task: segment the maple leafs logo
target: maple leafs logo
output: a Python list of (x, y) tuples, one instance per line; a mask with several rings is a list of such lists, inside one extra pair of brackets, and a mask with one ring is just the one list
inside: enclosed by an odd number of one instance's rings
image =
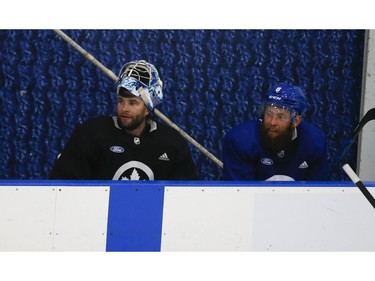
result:
[(150, 167), (143, 163), (138, 161), (129, 161), (118, 168), (114, 175), (112, 179), (115, 180), (154, 180), (154, 174)]
[(136, 169), (134, 168), (130, 177), (130, 179), (126, 177), (122, 177), (121, 181), (122, 180), (140, 180), (140, 177)]

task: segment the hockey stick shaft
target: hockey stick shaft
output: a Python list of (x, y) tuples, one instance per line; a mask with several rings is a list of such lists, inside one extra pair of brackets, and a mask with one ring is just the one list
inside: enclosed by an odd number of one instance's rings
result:
[(107, 68), (94, 57), (90, 54), (73, 40), (63, 32), (57, 29), (53, 31), (57, 34), (62, 38), (69, 44), (82, 54), (85, 58), (91, 62), (112, 79), (112, 80), (117, 81), (117, 76), (111, 71)]
[(341, 161), (343, 158), (347, 153), (354, 142), (355, 142), (356, 138), (355, 136), (354, 139), (353, 137), (350, 143), (349, 143), (341, 154), (339, 158), (338, 162), (342, 162)]
[[(205, 148), (201, 145), (194, 139), (191, 137), (180, 128), (168, 118), (157, 109), (154, 109), (154, 113), (167, 124), (178, 131), (182, 136), (198, 149), (211, 160), (220, 167), (223, 168), (223, 163)], [(57, 34), (84, 56), (88, 60), (96, 66), (114, 81), (117, 81), (117, 76), (110, 70), (101, 63), (73, 40), (63, 32), (57, 29), (53, 31)]]
[(373, 109), (368, 110), (361, 120), (360, 121), (354, 130), (352, 136), (352, 138), (349, 144), (348, 144), (340, 155), (338, 159), (337, 163), (340, 163), (344, 156), (346, 155), (350, 148), (352, 146), (361, 130), (368, 122), (375, 119), (375, 108), (371, 108)]
[(346, 164), (342, 167), (354, 184), (359, 188), (362, 193), (373, 207), (375, 210), (375, 200), (374, 198), (364, 185), (360, 179), (348, 164)]

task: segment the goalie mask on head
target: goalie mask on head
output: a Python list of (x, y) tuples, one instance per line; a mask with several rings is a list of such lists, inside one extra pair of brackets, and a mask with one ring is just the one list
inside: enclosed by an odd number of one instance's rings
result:
[(132, 61), (127, 63), (121, 68), (120, 73), (118, 79), (117, 94), (121, 96), (125, 96), (132, 95), (142, 99), (147, 107), (152, 111), (157, 105), (161, 103), (163, 99), (162, 88), (162, 82), (159, 77), (158, 71), (153, 65), (143, 60), (138, 61)]

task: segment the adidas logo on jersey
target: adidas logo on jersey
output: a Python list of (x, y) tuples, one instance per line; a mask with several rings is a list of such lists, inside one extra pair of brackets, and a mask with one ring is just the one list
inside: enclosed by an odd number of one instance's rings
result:
[(169, 159), (166, 153), (163, 154), (157, 159), (165, 161), (169, 161)]
[(305, 160), (303, 163), (299, 165), (300, 170), (301, 169), (308, 168), (309, 167), (307, 163), (306, 162)]

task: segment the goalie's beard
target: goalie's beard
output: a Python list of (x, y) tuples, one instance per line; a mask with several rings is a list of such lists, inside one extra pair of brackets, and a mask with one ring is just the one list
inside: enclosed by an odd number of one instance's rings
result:
[(142, 123), (146, 120), (147, 122), (147, 116), (145, 119), (144, 117), (140, 115), (133, 117), (132, 121), (127, 124), (124, 124), (121, 119), (121, 116), (118, 115), (119, 124), (122, 129), (126, 131), (132, 131), (136, 129), (142, 125)]
[(276, 153), (283, 149), (291, 142), (293, 130), (292, 123), (289, 126), (285, 131), (280, 133), (278, 136), (272, 137), (268, 134), (268, 130), (265, 125), (264, 122), (261, 122), (260, 129), (260, 140), (261, 144), (266, 151), (270, 153)]

